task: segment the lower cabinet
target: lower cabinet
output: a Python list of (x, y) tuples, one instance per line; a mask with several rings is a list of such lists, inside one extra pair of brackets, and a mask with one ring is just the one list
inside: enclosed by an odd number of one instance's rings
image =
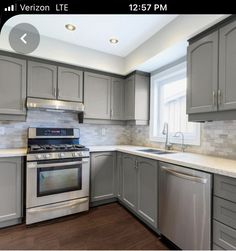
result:
[(218, 175), (214, 175), (214, 186), (213, 209), (213, 250), (217, 245), (218, 249), (232, 250), (236, 250), (236, 179), (234, 178)]
[(120, 199), (127, 208), (132, 210), (146, 222), (147, 222), (154, 227), (157, 228), (157, 221), (158, 199), (158, 163), (157, 161), (145, 158), (137, 157), (133, 155), (123, 154), (122, 161), (122, 166), (121, 170), (122, 172), (122, 176), (119, 180), (118, 188), (121, 186)]
[(101, 201), (109, 199), (116, 198), (116, 186), (117, 182), (116, 175), (116, 153), (114, 152), (100, 152), (96, 153), (91, 153), (91, 202), (94, 202)]
[(22, 177), (22, 161), (21, 157), (11, 157), (7, 158), (0, 158), (0, 202), (1, 200), (0, 209), (0, 227), (10, 226), (21, 222), (22, 216)]

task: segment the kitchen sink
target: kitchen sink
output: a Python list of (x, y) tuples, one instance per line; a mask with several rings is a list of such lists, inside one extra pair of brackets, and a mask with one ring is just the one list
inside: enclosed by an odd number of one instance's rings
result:
[(152, 149), (141, 149), (139, 150), (138, 151), (149, 153), (156, 154), (169, 154), (174, 153), (174, 152), (162, 150)]

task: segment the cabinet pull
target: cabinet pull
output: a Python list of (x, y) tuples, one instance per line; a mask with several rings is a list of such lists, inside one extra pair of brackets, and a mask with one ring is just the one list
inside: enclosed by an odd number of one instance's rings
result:
[(138, 169), (138, 164), (139, 164), (137, 160), (135, 160), (135, 168)]
[(220, 89), (218, 89), (218, 105), (221, 105), (222, 103), (222, 94)]
[(60, 90), (61, 89), (57, 88), (57, 97), (59, 97)]
[(110, 114), (111, 112), (111, 117), (113, 117), (113, 109), (111, 109)]
[(216, 93), (217, 92), (213, 91), (213, 106), (217, 105), (216, 104)]
[(57, 95), (55, 86), (53, 89), (54, 97), (58, 96)]

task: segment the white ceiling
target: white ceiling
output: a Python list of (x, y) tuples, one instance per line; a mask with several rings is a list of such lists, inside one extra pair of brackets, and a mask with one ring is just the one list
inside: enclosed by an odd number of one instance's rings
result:
[[(82, 46), (118, 56), (125, 57), (131, 52), (138, 47), (171, 21), (177, 17), (177, 15), (18, 15), (8, 20), (5, 25), (12, 27), (19, 23), (29, 23), (35, 26), (39, 30), (40, 34), (80, 46)], [(76, 25), (77, 29), (72, 32), (65, 29), (65, 24), (69, 23)], [(120, 42), (117, 44), (110, 44), (108, 40), (112, 37), (116, 37)]]

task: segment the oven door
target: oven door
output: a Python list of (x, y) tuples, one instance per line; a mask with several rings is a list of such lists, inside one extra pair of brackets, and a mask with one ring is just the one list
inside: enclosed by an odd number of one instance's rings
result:
[(89, 158), (78, 158), (71, 160), (56, 160), (32, 162), (27, 162), (27, 193), (27, 198), (26, 203), (28, 208), (64, 201), (78, 198), (87, 197), (89, 196)]

